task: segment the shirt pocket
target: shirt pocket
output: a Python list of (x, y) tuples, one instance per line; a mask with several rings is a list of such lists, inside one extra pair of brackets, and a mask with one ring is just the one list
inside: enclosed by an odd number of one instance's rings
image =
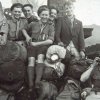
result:
[(8, 35), (9, 38), (16, 38), (16, 31), (10, 31)]

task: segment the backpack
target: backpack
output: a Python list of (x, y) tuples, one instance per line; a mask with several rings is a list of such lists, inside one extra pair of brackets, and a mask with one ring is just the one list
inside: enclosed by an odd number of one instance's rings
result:
[(74, 81), (73, 80), (69, 80), (70, 82), (71, 83), (67, 82), (66, 81), (65, 87), (64, 85), (63, 89), (58, 95), (56, 99), (57, 100), (80, 100), (80, 88), (79, 84), (78, 84)]
[(73, 78), (76, 79), (80, 79), (81, 74), (85, 71), (86, 71), (89, 66), (87, 63), (88, 62), (84, 59), (79, 59), (81, 60), (74, 60), (70, 62), (68, 70), (68, 75)]
[(7, 44), (2, 46), (0, 46), (0, 88), (1, 88), (8, 91), (17, 91), (22, 85), (24, 81), (26, 70), (25, 61), (27, 52), (26, 51), (25, 47), (22, 46), (14, 42), (7, 42)]
[(50, 82), (45, 81), (41, 81), (40, 85), (39, 83), (39, 89), (38, 87), (36, 91), (37, 93), (37, 98), (38, 96), (37, 100), (45, 100), (43, 99), (48, 100), (56, 100), (57, 94), (58, 94), (57, 87), (53, 84)]

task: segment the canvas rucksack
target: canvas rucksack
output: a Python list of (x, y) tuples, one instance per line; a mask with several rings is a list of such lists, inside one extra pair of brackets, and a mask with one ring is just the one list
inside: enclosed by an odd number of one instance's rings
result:
[(80, 59), (82, 60), (74, 60), (70, 62), (68, 70), (68, 75), (73, 78), (76, 79), (80, 79), (81, 74), (85, 71), (86, 71), (89, 66), (87, 63), (88, 62), (84, 59)]
[(19, 89), (17, 88), (20, 88), (23, 83), (25, 76), (26, 69), (25, 65), (26, 53), (27, 55), (25, 47), (22, 46), (14, 42), (7, 42), (7, 44), (6, 45), (0, 46), (0, 88), (4, 89), (8, 91), (15, 91)]

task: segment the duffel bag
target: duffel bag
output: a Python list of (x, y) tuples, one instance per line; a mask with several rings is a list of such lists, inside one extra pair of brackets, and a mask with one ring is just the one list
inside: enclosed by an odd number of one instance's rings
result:
[(87, 63), (88, 62), (84, 59), (80, 59), (82, 60), (74, 60), (70, 62), (68, 70), (68, 74), (71, 78), (72, 77), (76, 79), (80, 79), (81, 74), (85, 71), (86, 71), (89, 66)]

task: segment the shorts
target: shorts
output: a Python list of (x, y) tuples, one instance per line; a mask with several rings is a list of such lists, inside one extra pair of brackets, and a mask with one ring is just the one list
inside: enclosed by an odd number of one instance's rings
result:
[(37, 55), (42, 54), (46, 55), (47, 50), (49, 46), (39, 46), (37, 47), (29, 46), (27, 47), (28, 57), (35, 57), (36, 59)]

